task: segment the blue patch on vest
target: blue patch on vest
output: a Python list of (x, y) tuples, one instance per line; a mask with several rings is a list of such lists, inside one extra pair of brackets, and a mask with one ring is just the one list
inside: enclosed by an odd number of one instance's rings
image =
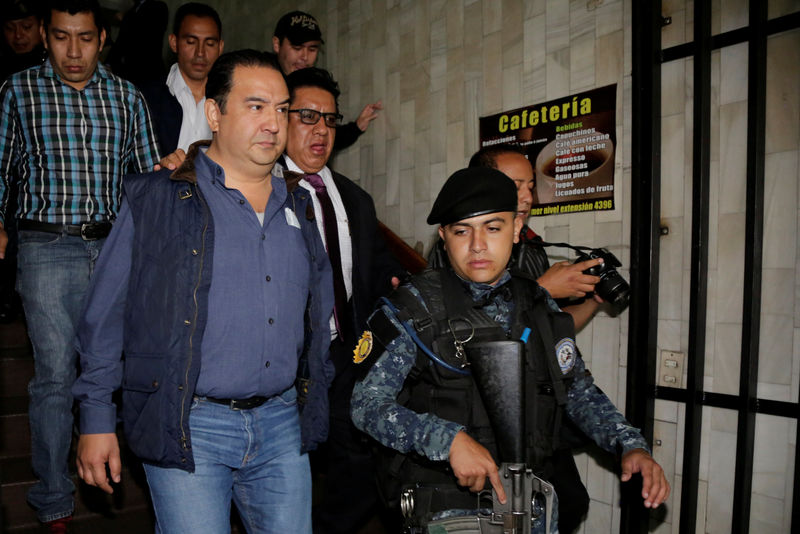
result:
[(567, 374), (574, 367), (576, 355), (576, 350), (574, 341), (570, 338), (565, 338), (556, 343), (556, 353), (559, 365), (563, 374)]

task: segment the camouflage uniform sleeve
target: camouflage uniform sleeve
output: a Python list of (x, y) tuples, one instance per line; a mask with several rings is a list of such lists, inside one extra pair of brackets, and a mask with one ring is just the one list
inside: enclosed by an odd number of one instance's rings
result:
[(576, 378), (568, 391), (566, 409), (567, 414), (585, 434), (595, 441), (600, 447), (610, 452), (623, 454), (631, 450), (639, 448), (651, 453), (650, 448), (638, 429), (632, 426), (618, 410), (607, 396), (594, 385), (592, 377), (585, 374), (585, 365), (582, 359), (578, 356), (574, 368)]
[(355, 426), (365, 432), (384, 445), (404, 453), (413, 451), (433, 461), (448, 460), (450, 446), (456, 434), (465, 427), (430, 414), (419, 414), (398, 404), (397, 397), (403, 387), (405, 380), (415, 363), (417, 349), (413, 340), (388, 308), (383, 307), (374, 313), (384, 313), (398, 328), (400, 335), (389, 343), (363, 380), (355, 385), (351, 401), (351, 416)]

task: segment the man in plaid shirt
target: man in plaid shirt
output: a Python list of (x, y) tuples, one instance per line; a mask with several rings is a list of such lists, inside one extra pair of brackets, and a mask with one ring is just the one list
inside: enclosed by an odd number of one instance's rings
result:
[[(73, 341), (92, 267), (119, 208), (122, 174), (150, 171), (159, 159), (146, 103), (132, 84), (115, 76), (97, 61), (106, 37), (97, 0), (54, 0), (43, 18), (42, 35), (49, 56), (43, 65), (12, 75), (0, 89), (0, 256), (4, 257), (7, 240), (4, 224), (16, 217), (19, 232), (18, 283), (34, 353), (35, 375), (29, 386), (33, 470), (39, 479), (29, 492), (28, 500), (52, 532), (64, 532), (74, 506), (72, 496), (74, 489), (67, 466), (73, 422), (71, 386), (75, 378), (76, 358)], [(6, 212), (9, 183), (15, 176), (19, 184), (19, 204), (16, 214)]]

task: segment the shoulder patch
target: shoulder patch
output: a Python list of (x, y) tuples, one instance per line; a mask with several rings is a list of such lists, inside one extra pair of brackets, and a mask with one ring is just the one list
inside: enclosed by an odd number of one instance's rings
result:
[(567, 374), (574, 367), (576, 358), (576, 349), (574, 341), (570, 338), (564, 338), (556, 343), (556, 354), (559, 365), (563, 374)]
[(370, 330), (377, 345), (381, 348), (381, 352), (395, 339), (401, 334), (397, 328), (387, 316), (385, 312), (380, 308), (371, 315), (367, 322)]
[(368, 357), (372, 350), (373, 346), (373, 338), (372, 334), (369, 330), (365, 330), (363, 333), (354, 350), (353, 362), (356, 364), (360, 364)]

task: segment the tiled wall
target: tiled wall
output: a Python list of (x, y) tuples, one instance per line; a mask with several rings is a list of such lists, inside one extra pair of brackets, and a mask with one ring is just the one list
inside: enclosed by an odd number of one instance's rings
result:
[[(347, 119), (353, 120), (365, 103), (381, 99), (386, 110), (355, 145), (337, 156), (334, 167), (360, 183), (374, 197), (379, 217), (411, 245), (420, 242), (427, 253), (435, 231), (424, 222), (438, 189), (449, 174), (462, 167), (478, 146), (478, 117), (613, 83), (618, 87), (615, 211), (534, 218), (531, 225), (548, 240), (610, 247), (626, 266), (620, 271), (628, 278), (630, 212), (631, 112), (631, 0), (332, 0), (259, 2), (208, 0), (222, 15), (226, 48), (269, 48), (274, 25), (281, 14), (294, 8), (309, 11), (320, 19), (325, 43), (320, 65), (333, 71), (344, 91), (340, 104)], [(798, 157), (800, 146), (800, 35), (796, 32), (770, 38), (767, 135), (765, 245), (759, 397), (796, 401), (800, 363), (800, 277), (798, 270)], [(747, 48), (742, 44), (713, 53), (710, 265), (706, 387), (713, 392), (737, 393), (741, 328), (745, 172)], [(687, 351), (691, 209), (692, 63), (681, 60), (663, 66), (662, 216), (671, 233), (662, 240), (659, 321), (659, 349)], [(753, 503), (753, 532), (788, 532), (791, 504), (795, 422), (759, 416)], [(730, 532), (735, 446), (736, 414), (711, 408), (704, 411), (698, 532)], [(598, 383), (618, 405), (624, 406), (628, 312), (616, 319), (600, 313), (579, 335), (579, 343)], [(580, 454), (577, 465), (593, 499), (583, 531), (589, 534), (619, 531), (619, 485), (606, 458)], [(658, 402), (655, 453), (672, 481), (675, 495), (657, 532), (676, 532), (681, 476), (684, 412), (674, 403)], [(664, 47), (692, 40), (692, 3), (687, 0), (663, 0), (664, 12), (673, 22), (663, 30)], [(747, 25), (747, 0), (713, 0), (714, 33)], [(799, 10), (798, 0), (770, 0), (770, 17)], [(182, 2), (168, 0), (171, 10)]]

